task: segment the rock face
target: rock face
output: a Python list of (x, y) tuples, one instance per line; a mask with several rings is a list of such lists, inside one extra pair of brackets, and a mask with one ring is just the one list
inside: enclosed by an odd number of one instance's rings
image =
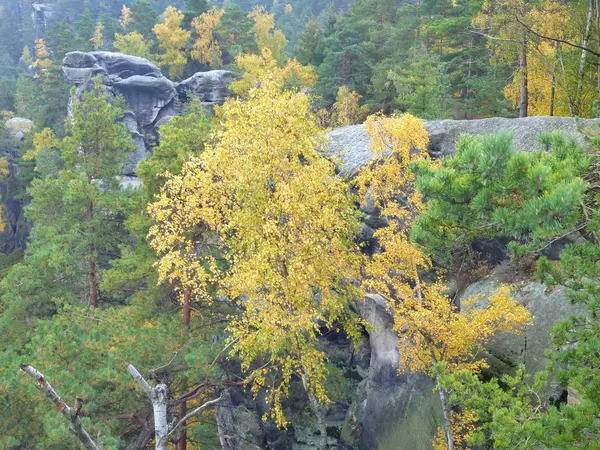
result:
[(158, 129), (159, 125), (166, 122), (171, 117), (181, 113), (183, 104), (195, 96), (208, 106), (222, 104), (231, 93), (228, 86), (235, 77), (232, 72), (221, 70), (199, 73), (180, 83), (175, 83), (163, 76), (159, 68), (147, 59), (113, 52), (97, 51), (88, 53), (82, 52), (71, 52), (66, 54), (63, 63), (63, 71), (67, 80), (76, 85), (76, 96), (80, 96), (84, 92), (92, 87), (94, 77), (99, 77), (104, 89), (112, 96), (123, 95), (129, 107), (124, 116), (124, 122), (132, 136), (137, 148), (124, 172), (124, 176), (134, 176), (137, 164), (146, 158), (147, 154), (159, 139)]
[(186, 101), (191, 94), (201, 99), (205, 104), (214, 105), (219, 105), (223, 103), (225, 99), (233, 94), (229, 88), (230, 83), (234, 80), (234, 73), (224, 70), (215, 70), (207, 72), (199, 72), (187, 79), (179, 83), (176, 88), (181, 100)]
[[(430, 137), (429, 152), (435, 156), (444, 156), (454, 153), (459, 136), (464, 133), (472, 135), (483, 135), (503, 131), (513, 132), (515, 147), (522, 151), (534, 151), (540, 149), (537, 138), (540, 133), (550, 131), (561, 131), (575, 136), (582, 143), (584, 139), (584, 130), (600, 127), (600, 119), (583, 119), (556, 117), (529, 117), (520, 119), (495, 118), (465, 121), (450, 120), (432, 121), (425, 121), (425, 125)], [(340, 172), (345, 175), (353, 175), (361, 167), (370, 161), (369, 138), (366, 133), (364, 125), (355, 125), (334, 130), (328, 133), (329, 142), (327, 146), (327, 154), (338, 156), (340, 164)]]
[(533, 326), (527, 328), (523, 335), (500, 334), (487, 347), (484, 357), (489, 364), (491, 375), (497, 375), (512, 372), (518, 365), (524, 364), (528, 373), (534, 373), (544, 369), (546, 364), (545, 351), (549, 348), (551, 341), (550, 330), (557, 322), (571, 316), (585, 313), (585, 306), (572, 304), (566, 295), (566, 288), (558, 287), (548, 291), (545, 285), (535, 282), (527, 281), (507, 282), (505, 266), (498, 266), (491, 274), (468, 286), (458, 298), (461, 303), (471, 297), (479, 297), (474, 307), (485, 305), (490, 297), (503, 283), (507, 283), (511, 288), (513, 298), (520, 304), (524, 305), (532, 315)]
[(13, 117), (5, 122), (5, 126), (13, 137), (20, 141), (24, 138), (26, 134), (31, 133), (34, 129), (34, 123), (30, 120), (25, 118), (17, 117)]
[[(359, 386), (343, 427), (342, 442), (351, 448), (388, 449), (406, 450), (413, 449), (430, 449), (440, 414), (439, 397), (432, 391), (433, 383), (423, 375), (397, 375), (399, 356), (391, 315), (386, 311), (383, 297), (369, 294), (358, 306), (360, 314), (373, 328), (369, 332), (371, 359), (367, 377)], [(520, 364), (524, 364), (531, 375), (545, 367), (545, 352), (551, 344), (550, 332), (556, 322), (583, 311), (580, 306), (572, 305), (566, 296), (564, 287), (548, 291), (544, 285), (527, 280), (513, 280), (514, 271), (501, 264), (507, 258), (503, 251), (490, 251), (499, 258), (493, 262), (497, 265), (491, 274), (467, 286), (457, 298), (461, 302), (474, 295), (480, 297), (475, 306), (485, 304), (490, 295), (504, 283), (512, 286), (514, 298), (531, 312), (533, 323), (522, 336), (500, 335), (490, 344), (482, 356), (490, 363), (490, 375), (510, 374)], [(460, 134), (482, 135), (502, 131), (513, 132), (516, 149), (532, 152), (541, 148), (536, 137), (542, 132), (559, 131), (572, 135), (583, 144), (586, 130), (598, 129), (600, 119), (580, 120), (572, 118), (533, 117), (525, 119), (490, 119), (470, 121), (434, 121), (424, 122), (430, 137), (429, 151), (435, 158), (453, 154)], [(369, 139), (362, 124), (334, 130), (328, 134), (329, 140), (326, 151), (330, 155), (338, 158), (340, 174), (351, 177), (371, 159)], [(377, 250), (370, 238), (375, 229), (385, 226), (367, 193), (360, 209), (366, 214), (360, 238), (367, 243), (366, 252)], [(564, 392), (552, 380), (546, 396), (556, 399)], [(561, 246), (552, 259), (558, 257)], [(490, 244), (482, 242), (482, 248)]]
[(353, 404), (347, 415), (342, 434), (342, 441), (352, 448), (390, 450), (427, 450), (431, 448), (431, 441), (441, 417), (438, 395), (432, 391), (433, 383), (428, 377), (416, 374), (398, 374), (400, 358), (391, 315), (386, 309), (385, 300), (380, 295), (367, 295), (364, 302), (358, 302), (359, 313), (373, 329), (369, 332), (371, 355), (367, 378), (359, 385)]

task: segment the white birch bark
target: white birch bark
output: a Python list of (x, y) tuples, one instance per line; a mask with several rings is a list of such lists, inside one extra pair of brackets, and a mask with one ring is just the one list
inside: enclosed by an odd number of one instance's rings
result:
[(154, 414), (155, 432), (155, 450), (168, 450), (168, 438), (176, 431), (184, 426), (188, 420), (206, 409), (215, 405), (223, 400), (223, 396), (205, 403), (189, 412), (176, 423), (170, 426), (168, 422), (168, 388), (166, 384), (160, 383), (153, 387), (149, 384), (134, 366), (129, 364), (126, 369), (151, 399)]
[(169, 427), (167, 418), (168, 408), (168, 388), (166, 384), (162, 383), (157, 384), (155, 387), (151, 387), (150, 385), (133, 365), (129, 364), (127, 370), (133, 378), (137, 381), (140, 386), (149, 396), (153, 407), (155, 430), (155, 450), (168, 450), (168, 442), (166, 438), (169, 431)]
[(65, 403), (47, 380), (44, 375), (31, 365), (27, 364), (20, 364), (20, 369), (24, 372), (36, 380), (40, 389), (45, 393), (47, 397), (67, 419), (70, 423), (69, 428), (81, 442), (87, 450), (100, 450), (100, 448), (85, 430), (82, 425), (79, 414), (83, 405), (83, 400), (79, 398), (76, 399), (76, 405), (71, 407)]

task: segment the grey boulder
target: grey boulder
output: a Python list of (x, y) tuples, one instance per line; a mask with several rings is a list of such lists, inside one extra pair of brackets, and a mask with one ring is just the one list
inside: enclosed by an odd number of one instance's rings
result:
[(233, 72), (225, 70), (213, 70), (206, 72), (199, 72), (193, 75), (189, 78), (179, 83), (176, 87), (178, 93), (181, 100), (185, 102), (192, 96), (199, 98), (205, 104), (212, 105), (224, 103), (227, 97), (231, 96), (233, 93), (229, 88), (230, 83), (234, 80), (236, 76)]
[[(429, 134), (430, 141), (428, 151), (434, 156), (438, 157), (454, 154), (460, 135), (465, 133), (470, 135), (477, 136), (504, 131), (513, 132), (515, 147), (522, 151), (535, 151), (541, 148), (537, 138), (541, 132), (560, 131), (573, 136), (583, 144), (586, 130), (600, 127), (600, 119), (585, 119), (558, 117), (543, 117), (539, 116), (517, 119), (497, 118), (463, 121), (453, 120), (425, 121), (424, 125)], [(337, 159), (340, 173), (349, 176), (355, 175), (359, 169), (370, 161), (372, 157), (370, 150), (370, 139), (366, 132), (364, 124), (340, 128), (332, 131), (327, 134), (329, 140), (325, 150), (328, 155)]]
[(18, 140), (22, 140), (26, 134), (31, 133), (34, 129), (34, 123), (29, 119), (24, 118), (20, 117), (13, 117), (5, 122), (5, 127), (9, 130), (10, 134)]

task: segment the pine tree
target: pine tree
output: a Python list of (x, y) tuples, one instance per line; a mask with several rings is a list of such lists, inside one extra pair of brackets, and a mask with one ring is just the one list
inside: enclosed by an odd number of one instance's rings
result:
[[(33, 314), (39, 317), (53, 312), (59, 303), (80, 304), (84, 301), (94, 308), (102, 301), (99, 287), (104, 266), (118, 255), (118, 247), (124, 237), (122, 226), (123, 215), (127, 208), (127, 195), (119, 188), (119, 177), (128, 152), (134, 149), (129, 133), (121, 122), (122, 112), (119, 101), (108, 102), (98, 85), (95, 90), (85, 93), (80, 101), (74, 104), (73, 116), (68, 122), (66, 138), (56, 139), (52, 132), (46, 131), (36, 137), (36, 152), (32, 155), (38, 158), (38, 168), (45, 176), (32, 182), (28, 192), (32, 200), (26, 211), (27, 216), (34, 224), (24, 261), (13, 268), (2, 282), (3, 300), (8, 312), (2, 316), (2, 320), (11, 320), (15, 332), (25, 325), (23, 316)], [(48, 172), (42, 164), (53, 160), (52, 154), (59, 155), (58, 172)], [(29, 331), (22, 334), (15, 342), (21, 342), (29, 336)], [(27, 310), (37, 304), (34, 313)], [(20, 281), (24, 276), (26, 283)]]
[(298, 35), (298, 43), (296, 46), (294, 53), (300, 63), (304, 65), (310, 65), (317, 66), (323, 61), (323, 44), (324, 34), (322, 28), (314, 16), (306, 25), (304, 30)]
[(129, 9), (129, 13), (122, 16), (125, 22), (124, 26), (131, 30), (140, 34), (148, 41), (153, 38), (152, 30), (157, 23), (159, 18), (157, 13), (150, 2), (147, 0), (137, 0)]
[(545, 243), (577, 227), (586, 185), (582, 178), (590, 165), (590, 158), (577, 142), (571, 138), (567, 139), (559, 133), (546, 134), (541, 137), (550, 152), (517, 152), (512, 143), (512, 136), (505, 133), (474, 138), (465, 136), (459, 140), (456, 155), (444, 160), (441, 164), (425, 163), (415, 167), (418, 176), (419, 188), (428, 204), (428, 209), (417, 221), (412, 234), (415, 241), (427, 247), (437, 254), (446, 262), (450, 262), (454, 255), (460, 258), (461, 248), (469, 247), (475, 237), (482, 238), (504, 236), (513, 240), (511, 248), (515, 256), (530, 252), (538, 253), (545, 247)]

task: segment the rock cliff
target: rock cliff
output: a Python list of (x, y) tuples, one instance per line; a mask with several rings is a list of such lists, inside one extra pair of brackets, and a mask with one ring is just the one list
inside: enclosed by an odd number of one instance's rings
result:
[[(513, 133), (515, 146), (522, 151), (534, 151), (540, 148), (536, 137), (542, 132), (559, 131), (575, 136), (579, 142), (583, 142), (587, 133), (600, 127), (600, 119), (582, 119), (562, 117), (549, 117), (537, 116), (520, 119), (494, 118), (465, 121), (451, 120), (425, 121), (425, 126), (430, 136), (429, 151), (433, 156), (440, 157), (454, 153), (459, 136), (464, 133), (472, 135), (482, 135), (504, 131)], [(366, 133), (364, 125), (355, 125), (336, 129), (327, 134), (329, 141), (326, 152), (339, 158), (341, 174), (352, 175), (371, 159), (369, 148), (369, 138)]]
[(220, 70), (196, 73), (191, 77), (179, 83), (174, 82), (165, 77), (157, 66), (146, 59), (114, 52), (97, 51), (88, 53), (82, 52), (71, 52), (66, 54), (63, 63), (63, 71), (67, 80), (76, 86), (75, 97), (92, 87), (94, 78), (98, 77), (103, 87), (110, 96), (123, 95), (129, 108), (125, 113), (124, 122), (131, 133), (137, 150), (132, 156), (124, 172), (124, 176), (134, 176), (137, 164), (146, 158), (147, 154), (158, 141), (158, 127), (173, 116), (181, 113), (183, 104), (195, 96), (208, 106), (222, 104), (231, 93), (229, 86), (235, 75), (230, 71)]

